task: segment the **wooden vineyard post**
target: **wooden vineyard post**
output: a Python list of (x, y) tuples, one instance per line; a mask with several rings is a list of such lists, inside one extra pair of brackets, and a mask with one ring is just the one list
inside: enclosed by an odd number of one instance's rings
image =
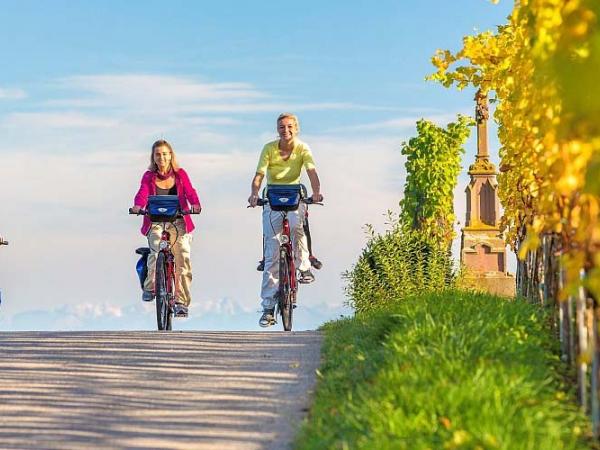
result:
[(598, 327), (598, 322), (600, 314), (600, 309), (594, 300), (593, 303), (592, 334), (591, 345), (592, 343), (592, 363), (591, 386), (591, 402), (592, 424), (594, 437), (598, 438), (600, 435), (600, 339)]
[[(580, 285), (576, 301), (576, 316), (577, 338), (577, 372), (578, 394), (579, 402), (583, 410), (587, 412), (587, 371), (589, 355), (588, 340), (588, 331), (586, 318), (587, 308), (587, 296), (584, 287)], [(583, 269), (580, 272), (580, 278), (583, 280), (585, 273)]]

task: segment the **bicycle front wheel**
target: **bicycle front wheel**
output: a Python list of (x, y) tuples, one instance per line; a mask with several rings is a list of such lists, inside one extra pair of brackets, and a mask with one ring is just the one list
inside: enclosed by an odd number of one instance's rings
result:
[(279, 309), (281, 314), (284, 331), (292, 331), (292, 320), (293, 310), (291, 282), (291, 275), (290, 270), (291, 266), (290, 261), (290, 257), (288, 253), (285, 249), (281, 249), (280, 253), (279, 268)]
[(155, 284), (156, 298), (156, 304), (157, 324), (158, 330), (171, 330), (171, 312), (169, 306), (168, 298), (167, 281), (165, 261), (165, 257), (163, 253), (159, 253), (157, 258), (156, 267), (156, 280)]

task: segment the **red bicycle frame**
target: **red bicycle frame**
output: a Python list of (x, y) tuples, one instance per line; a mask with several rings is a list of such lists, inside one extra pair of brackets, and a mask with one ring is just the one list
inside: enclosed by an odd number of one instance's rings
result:
[(298, 286), (296, 273), (295, 261), (292, 242), (290, 228), (288, 218), (286, 213), (283, 218), (282, 229), (282, 236), (286, 236), (287, 239), (284, 239), (281, 246), (285, 248), (289, 261), (289, 271), (288, 275), (290, 279), (290, 288), (293, 294), (294, 303)]
[(167, 295), (168, 300), (169, 298), (169, 307), (171, 308), (174, 306), (176, 290), (175, 275), (175, 265), (174, 256), (170, 249), (170, 234), (167, 230), (163, 230), (161, 236), (161, 242), (166, 242), (166, 245), (162, 245), (159, 243), (160, 252), (164, 254), (165, 259), (166, 263), (166, 280), (172, 281), (166, 283)]

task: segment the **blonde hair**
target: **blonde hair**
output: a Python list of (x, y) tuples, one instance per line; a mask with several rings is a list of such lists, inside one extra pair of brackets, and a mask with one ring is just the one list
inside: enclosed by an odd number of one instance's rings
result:
[(171, 154), (171, 167), (176, 173), (179, 169), (179, 164), (178, 166), (176, 155), (171, 146), (166, 140), (161, 139), (154, 142), (151, 149), (150, 160), (150, 164), (148, 170), (156, 172), (158, 171), (158, 167), (154, 160), (154, 153), (156, 148), (164, 146), (168, 148)]
[(294, 121), (297, 131), (300, 131), (300, 126), (298, 118), (296, 115), (288, 112), (283, 112), (285, 113), (280, 114), (277, 119), (277, 125), (278, 127), (280, 121), (286, 118), (292, 119)]

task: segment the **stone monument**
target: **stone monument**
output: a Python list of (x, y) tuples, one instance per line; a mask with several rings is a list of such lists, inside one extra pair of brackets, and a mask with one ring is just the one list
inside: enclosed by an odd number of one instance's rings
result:
[(502, 237), (499, 224), (500, 217), (499, 206), (499, 201), (497, 193), (496, 169), (489, 159), (487, 128), (487, 122), (489, 118), (487, 95), (478, 90), (475, 97), (476, 105), (477, 140), (477, 153), (475, 162), (469, 168), (470, 182), (466, 189), (466, 222), (461, 234), (461, 263), (465, 270), (465, 281), (468, 287), (499, 295), (513, 297), (515, 293), (515, 277), (508, 273), (506, 267), (506, 245)]

